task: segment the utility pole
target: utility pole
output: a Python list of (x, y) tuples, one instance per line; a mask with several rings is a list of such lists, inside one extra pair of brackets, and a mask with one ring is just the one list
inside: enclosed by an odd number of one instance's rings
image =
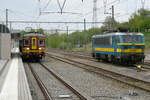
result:
[(10, 21), (10, 34), (12, 31), (12, 23)]
[(8, 9), (6, 9), (6, 27), (8, 27)]
[(41, 14), (41, 5), (40, 0), (38, 0), (38, 4), (39, 10), (39, 17)]
[(68, 41), (69, 43), (68, 38), (68, 26), (66, 26), (67, 38), (67, 49), (69, 49), (69, 44)]
[(104, 14), (108, 13), (106, 12), (107, 4), (107, 0), (103, 0), (104, 8)]
[(85, 51), (86, 49), (86, 41), (87, 43), (86, 36), (86, 19), (84, 17), (84, 39)]
[(93, 0), (93, 27), (97, 27), (96, 23), (97, 21), (97, 0)]
[(146, 8), (145, 7), (145, 1), (147, 0), (141, 0), (142, 5), (142, 9)]
[(114, 18), (114, 6), (112, 4), (112, 29), (114, 32), (114, 25), (115, 27)]
[(64, 36), (62, 37), (63, 39), (63, 51), (64, 49)]
[(57, 43), (58, 39), (58, 30), (56, 28), (56, 49), (58, 45), (58, 41)]

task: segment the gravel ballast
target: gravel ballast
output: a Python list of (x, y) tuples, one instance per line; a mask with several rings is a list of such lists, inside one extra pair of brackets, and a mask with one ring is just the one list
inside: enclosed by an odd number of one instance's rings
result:
[(150, 96), (150, 93), (137, 89), (136, 89), (132, 87), (118, 82), (104, 77), (88, 71), (71, 65), (58, 61), (55, 60), (50, 58), (51, 57), (46, 57), (44, 62), (43, 63), (49, 67), (47, 68), (52, 68), (58, 73), (73, 84), (74, 85), (82, 90), (87, 94), (92, 97), (96, 100), (149, 100)]

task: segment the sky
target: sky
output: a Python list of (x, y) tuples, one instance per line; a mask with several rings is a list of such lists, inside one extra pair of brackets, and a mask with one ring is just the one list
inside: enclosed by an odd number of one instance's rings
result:
[[(60, 12), (60, 10), (57, 0), (40, 0), (40, 2), (39, 4), (39, 0), (1, 0), (0, 7), (0, 21), (5, 21), (5, 10), (7, 7), (8, 11), (9, 20), (14, 20), (19, 21), (17, 20), (32, 21), (50, 21), (48, 22), (56, 21), (54, 22), (62, 21), (60, 22), (67, 21), (65, 22), (74, 21), (79, 21), (83, 22), (83, 21), (85, 17), (86, 21), (92, 21), (93, 11), (93, 0), (84, 0), (82, 3), (82, 0), (66, 0), (66, 2), (63, 11), (65, 12), (69, 12), (80, 13), (78, 14), (60, 14), (48, 13), (50, 14), (42, 13), (39, 17), (39, 7), (41, 10), (41, 12)], [(132, 14), (142, 7), (141, 2), (143, 0), (97, 0), (97, 21), (100, 22), (104, 22), (104, 21), (107, 16), (111, 16), (111, 14), (104, 14), (104, 5), (103, 1), (107, 1), (106, 11), (107, 13), (111, 13), (111, 6), (114, 5), (115, 13), (115, 20), (119, 21), (120, 22), (124, 22), (128, 20)], [(24, 24), (20, 23), (22, 24), (12, 24), (12, 28), (15, 29), (26, 29), (26, 27), (39, 28), (48, 29), (66, 29), (66, 26), (73, 30), (83, 30), (84, 27), (83, 24), (29, 24)], [(149, 10), (150, 6), (148, 5), (150, 2), (150, 0), (145, 0), (145, 8)], [(86, 27), (87, 29), (92, 27), (94, 25), (86, 25)], [(59, 0), (61, 7), (64, 1), (65, 0)], [(98, 24), (97, 27), (99, 27), (103, 24)], [(49, 5), (48, 3), (49, 1)]]

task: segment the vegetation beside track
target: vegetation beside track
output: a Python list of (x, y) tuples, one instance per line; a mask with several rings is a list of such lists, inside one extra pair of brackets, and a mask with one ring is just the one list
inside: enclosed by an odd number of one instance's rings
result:
[[(85, 31), (78, 31), (78, 30), (69, 34), (65, 33), (63, 33), (59, 34), (58, 32), (51, 34), (47, 36), (47, 47), (52, 48), (66, 49), (70, 50), (85, 51), (84, 46), (85, 48), (85, 33), (86, 35), (86, 40), (87, 48), (86, 50), (87, 52), (91, 50), (91, 37), (94, 35), (98, 34), (102, 34), (104, 30), (110, 30), (112, 26), (111, 27), (112, 19), (109, 15), (105, 20), (106, 24), (105, 22), (101, 27), (97, 28), (91, 28)], [(120, 23), (115, 20), (115, 29), (122, 28), (128, 28), (130, 32), (140, 32), (144, 34), (145, 36), (146, 50), (149, 50), (150, 48), (150, 10), (141, 9), (131, 15), (128, 21)], [(36, 30), (40, 33), (43, 33), (43, 30), (41, 29)], [(35, 32), (36, 31), (32, 29), (31, 32)], [(23, 34), (26, 34), (24, 33), (26, 32), (22, 31)]]
[[(56, 33), (49, 35), (47, 39), (48, 41), (47, 45), (49, 46), (47, 47), (53, 48), (68, 49), (70, 50), (85, 51), (84, 46), (85, 42), (84, 41), (84, 36), (85, 32), (86, 34), (87, 39), (86, 37), (87, 47), (86, 45), (87, 49), (86, 50), (87, 52), (91, 50), (91, 36), (97, 34), (102, 34), (104, 30), (109, 29), (108, 26), (108, 24), (111, 24), (111, 17), (109, 16), (110, 17), (106, 17), (105, 22), (108, 22), (104, 24), (103, 23), (102, 27), (98, 28), (92, 28), (85, 31), (80, 32), (78, 31), (72, 33), (67, 35), (67, 33), (64, 33), (60, 34)], [(115, 29), (122, 27), (123, 28), (127, 28), (131, 31), (129, 32), (140, 32), (144, 34), (145, 35), (146, 49), (146, 50), (150, 48), (150, 12), (149, 10), (141, 9), (136, 13), (133, 13), (130, 18), (129, 21), (121, 23), (115, 21)]]

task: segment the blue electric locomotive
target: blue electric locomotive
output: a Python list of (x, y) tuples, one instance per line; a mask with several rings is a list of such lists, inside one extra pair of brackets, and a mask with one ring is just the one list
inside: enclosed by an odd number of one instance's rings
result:
[(112, 62), (120, 62), (129, 64), (133, 63), (131, 64), (139, 63), (143, 62), (145, 57), (144, 54), (145, 45), (144, 36), (142, 33), (123, 33), (118, 32), (114, 33), (100, 35), (96, 35), (92, 36), (92, 56), (97, 59), (100, 60), (104, 60)]

